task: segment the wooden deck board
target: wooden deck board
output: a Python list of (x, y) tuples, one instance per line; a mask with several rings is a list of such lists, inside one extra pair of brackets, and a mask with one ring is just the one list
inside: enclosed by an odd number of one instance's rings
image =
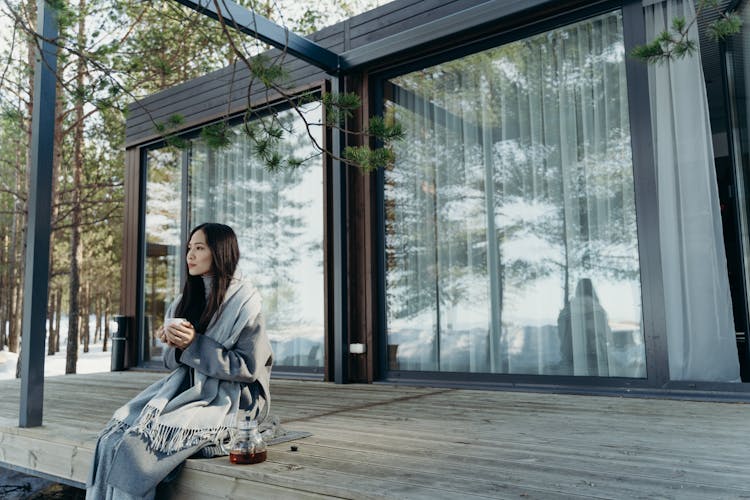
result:
[[(241, 498), (249, 493), (261, 498), (475, 498), (673, 498), (677, 499), (750, 498), (750, 441), (743, 432), (750, 410), (747, 404), (426, 388), (385, 385), (347, 385), (273, 379), (272, 414), (278, 415), (286, 429), (312, 432), (313, 436), (294, 442), (299, 451), (291, 452), (289, 442), (270, 447), (266, 463), (244, 467), (232, 466), (225, 457), (208, 460), (189, 460), (177, 480), (165, 490), (173, 498)], [(0, 462), (78, 483), (85, 481), (97, 434), (116, 408), (162, 375), (142, 371), (51, 377), (45, 384), (45, 426), (28, 429), (17, 428), (19, 381), (0, 381)]]

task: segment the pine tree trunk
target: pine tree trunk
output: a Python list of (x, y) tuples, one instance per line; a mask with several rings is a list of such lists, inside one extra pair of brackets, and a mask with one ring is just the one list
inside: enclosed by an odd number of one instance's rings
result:
[(95, 310), (96, 326), (94, 337), (94, 343), (101, 341), (102, 330), (103, 316), (104, 312), (102, 306), (102, 299), (98, 296), (94, 302), (95, 306)]
[[(6, 272), (7, 268), (6, 262), (7, 254), (7, 234), (4, 234), (0, 240), (0, 290), (9, 290), (8, 279)], [(8, 307), (8, 298), (7, 296), (0, 299), (0, 351), (4, 350), (6, 341), (7, 329)]]
[[(20, 342), (23, 305), (23, 280), (25, 265), (25, 229), (27, 221), (27, 202), (16, 201), (13, 223), (11, 253), (11, 270), (12, 287), (10, 291), (12, 295), (11, 304), (8, 346), (10, 352), (19, 352)], [(17, 145), (17, 160), (24, 159), (25, 169), (23, 173), (16, 171), (16, 181), (15, 190), (18, 195), (28, 193), (28, 174), (31, 169), (31, 119), (33, 112), (33, 100), (34, 78), (33, 71), (29, 71), (28, 77), (29, 99), (26, 105), (27, 111), (25, 123), (26, 143)], [(26, 53), (28, 68), (34, 68), (36, 55), (36, 45), (34, 40), (29, 40)], [(33, 0), (29, 0), (27, 10), (29, 12), (30, 22), (36, 24), (36, 4)], [(20, 366), (20, 358), (17, 366)]]
[(91, 297), (94, 319), (95, 320), (94, 325), (93, 343), (96, 344), (99, 338), (101, 326), (100, 306), (98, 297)]
[(83, 342), (83, 353), (89, 353), (90, 333), (90, 323), (91, 303), (90, 290), (88, 282), (84, 287), (83, 308), (82, 306), (83, 314), (83, 332), (82, 336)]
[(15, 224), (12, 224), (11, 235), (8, 257), (8, 274), (7, 272), (8, 280), (7, 285), (9, 292), (7, 308), (7, 316), (8, 326), (6, 342), (9, 352), (14, 333), (15, 323), (14, 318), (16, 294), (15, 265), (15, 234)]
[[(53, 200), (51, 214), (52, 227), (50, 233), (49, 252), (49, 282), (51, 285), (55, 269), (54, 248), (56, 234), (55, 227), (59, 211), (59, 175), (62, 156), (63, 126), (63, 89), (59, 78), (56, 85), (55, 128), (53, 145), (52, 184), (51, 200)], [(59, 324), (60, 309), (57, 305), (57, 296), (54, 289), (48, 296), (48, 317), (50, 322), (49, 337), (47, 349), (47, 355), (54, 355), (58, 344), (59, 328), (54, 327)]]
[(47, 320), (47, 355), (53, 354), (53, 352), (49, 352), (54, 349), (54, 321), (55, 317), (54, 304), (54, 293), (50, 288), (48, 297)]
[(110, 325), (109, 327), (110, 317), (109, 311), (110, 307), (110, 293), (108, 289), (105, 296), (104, 319), (104, 327), (103, 346), (102, 351), (105, 352), (108, 350), (108, 342), (110, 335)]
[(19, 348), (17, 361), (15, 374), (15, 378), (21, 378), (21, 374), (22, 360), (23, 353), (22, 349)]
[[(8, 346), (9, 351), (17, 353), (19, 349), (20, 337), (20, 318), (22, 315), (21, 303), (22, 297), (21, 293), (23, 269), (23, 227), (25, 224), (19, 220), (23, 218), (23, 213), (20, 201), (16, 201), (11, 228), (11, 242), (9, 254), (10, 300), (9, 323)], [(22, 174), (17, 169), (15, 179), (15, 191), (20, 194), (22, 186), (21, 178)]]
[[(74, 139), (72, 202), (71, 255), (69, 322), (69, 327), (67, 347), (66, 373), (76, 373), (77, 356), (79, 329), (79, 319), (81, 311), (79, 300), (81, 281), (82, 247), (81, 235), (82, 229), (82, 218), (81, 191), (83, 171), (84, 106), (82, 98), (77, 96), (75, 106), (75, 116)], [(78, 46), (83, 50), (85, 43), (85, 18), (83, 14), (86, 10), (85, 0), (79, 0), (79, 7)], [(84, 88), (85, 62), (80, 57), (77, 62), (77, 69), (76, 80), (78, 88)]]
[[(17, 201), (11, 229), (11, 262), (9, 266), (11, 274), (11, 300), (10, 323), (8, 342), (8, 347), (10, 352), (18, 353), (19, 349), (21, 330), (22, 306), (22, 296), (24, 260), (24, 229), (25, 223), (19, 219), (25, 219), (25, 212), (21, 202)], [(22, 175), (18, 170), (16, 173), (16, 192), (21, 193), (22, 187)]]
[(89, 323), (90, 315), (88, 314), (83, 314), (81, 320), (82, 318), (82, 335), (81, 340), (83, 344), (83, 353), (89, 353), (90, 327), (90, 321)]
[[(16, 292), (17, 290), (16, 267), (17, 223), (18, 214), (14, 213), (11, 225), (9, 238), (7, 274), (8, 278), (7, 282), (8, 296), (7, 312), (8, 330), (6, 342), (9, 352), (17, 352), (17, 338), (15, 317), (17, 296)], [(11, 350), (12, 345), (16, 345), (15, 350)]]
[(48, 314), (49, 322), (49, 336), (47, 346), (47, 355), (54, 355), (57, 342), (57, 338), (59, 334), (59, 324), (60, 322), (59, 317), (61, 312), (58, 306), (58, 302), (57, 298), (58, 292), (56, 288), (51, 289), (49, 306), (50, 310)]
[(55, 322), (55, 332), (56, 330), (55, 340), (54, 353), (60, 352), (60, 331), (62, 312), (62, 301), (63, 291), (61, 287), (58, 287), (56, 294), (56, 306), (57, 314)]
[[(68, 327), (66, 361), (66, 374), (76, 373), (78, 343), (79, 321), (79, 289), (80, 285), (79, 276), (80, 252), (80, 225), (75, 228), (75, 208), (74, 211), (74, 226), (72, 230), (71, 245), (71, 268), (69, 294)], [(80, 213), (79, 216), (79, 225), (80, 223)]]
[(21, 283), (17, 276), (14, 276), (14, 289), (13, 296), (11, 300), (11, 310), (8, 343), (8, 350), (11, 352), (19, 352), (20, 344), (21, 321), (22, 315), (22, 304)]

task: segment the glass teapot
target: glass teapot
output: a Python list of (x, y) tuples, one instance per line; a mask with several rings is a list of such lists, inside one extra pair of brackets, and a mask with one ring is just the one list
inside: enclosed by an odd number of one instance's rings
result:
[(257, 422), (249, 417), (249, 415), (245, 415), (244, 419), (238, 419), (237, 429), (234, 438), (230, 444), (230, 452), (229, 454), (230, 462), (234, 464), (253, 464), (265, 461), (267, 456), (266, 444), (259, 432)]

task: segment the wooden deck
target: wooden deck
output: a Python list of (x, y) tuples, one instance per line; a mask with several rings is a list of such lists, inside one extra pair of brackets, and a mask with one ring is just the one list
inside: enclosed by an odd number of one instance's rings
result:
[[(189, 460), (170, 492), (172, 498), (422, 498), (426, 499), (519, 498), (648, 498), (703, 499), (750, 498), (750, 408), (748, 404), (408, 387), (384, 385), (341, 385), (304, 381), (273, 380), (273, 411), (286, 429), (312, 432), (311, 437), (270, 447), (266, 463), (249, 466), (232, 466), (227, 459)], [(45, 386), (45, 426), (25, 430), (17, 427), (19, 381), (0, 381), (0, 461), (7, 466), (34, 471), (75, 485), (84, 483), (97, 433), (117, 407), (161, 375), (152, 373), (120, 372), (47, 378)]]

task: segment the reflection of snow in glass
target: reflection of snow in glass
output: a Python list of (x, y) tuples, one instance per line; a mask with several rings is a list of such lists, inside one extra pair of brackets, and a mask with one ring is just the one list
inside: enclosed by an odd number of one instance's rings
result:
[[(254, 158), (253, 145), (240, 126), (235, 127), (231, 146), (225, 149), (209, 150), (198, 138), (191, 143), (189, 172), (188, 215), (190, 228), (204, 222), (223, 222), (233, 227), (237, 235), (241, 253), (240, 269), (261, 291), (268, 330), (274, 349), (276, 365), (321, 367), (323, 363), (324, 312), (323, 261), (322, 157), (315, 153), (303, 123), (296, 113), (290, 111), (279, 114), (294, 133), (285, 135), (279, 150), (300, 158), (313, 157), (297, 170), (270, 173)], [(166, 307), (179, 292), (179, 277), (184, 261), (181, 252), (182, 188), (181, 151), (167, 148), (148, 152), (146, 199), (146, 238), (147, 242), (145, 314), (153, 332), (160, 324)], [(321, 123), (320, 103), (305, 105), (306, 117), (310, 123)], [(151, 338), (153, 355), (158, 357), (162, 347), (157, 340)], [(312, 126), (311, 130), (320, 138), (321, 127)]]
[[(322, 158), (319, 154), (294, 171), (282, 171), (271, 173), (255, 158), (252, 141), (242, 132), (242, 126), (238, 126), (231, 146), (222, 150), (211, 151), (198, 139), (193, 144), (190, 169), (191, 189), (189, 218), (191, 226), (208, 221), (218, 221), (231, 225), (237, 234), (241, 254), (240, 269), (260, 289), (267, 327), (274, 348), (275, 364), (279, 366), (322, 366), (324, 325), (323, 236), (323, 211)], [(301, 158), (310, 157), (315, 153), (302, 121), (295, 112), (287, 111), (278, 115), (294, 133), (285, 134), (279, 152)], [(312, 103), (304, 107), (305, 117), (312, 123), (320, 123), (321, 112), (319, 103)], [(310, 128), (320, 141), (320, 126)]]
[(274, 364), (278, 366), (308, 366), (319, 367), (323, 366), (324, 353), (321, 340), (322, 330), (317, 326), (300, 326), (296, 327), (288, 327), (281, 330), (267, 329), (275, 359)]
[(391, 365), (406, 370), (487, 371), (518, 373), (552, 373), (564, 369), (557, 320), (571, 297), (576, 283), (585, 278), (595, 284), (611, 330), (609, 365), (599, 375), (643, 377), (645, 361), (640, 324), (640, 287), (627, 102), (625, 90), (621, 13), (615, 12), (390, 80), (388, 109), (394, 110), (408, 137), (394, 146), (397, 164), (386, 172), (386, 286), (388, 338)]
[(147, 172), (148, 180), (146, 188), (146, 233), (148, 242), (172, 245), (180, 245), (181, 184), (180, 153), (170, 150), (164, 151), (158, 150), (148, 151), (147, 162)]

